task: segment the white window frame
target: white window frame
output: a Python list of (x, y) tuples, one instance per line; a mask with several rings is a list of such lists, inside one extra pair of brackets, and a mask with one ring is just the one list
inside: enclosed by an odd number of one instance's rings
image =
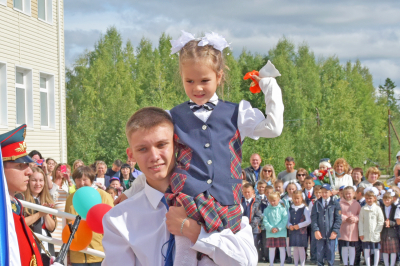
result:
[[(40, 119), (41, 130), (55, 130), (56, 127), (55, 122), (55, 103), (54, 74), (44, 72), (40, 72), (39, 75), (39, 95), (41, 91), (42, 92), (47, 92), (47, 100), (48, 122), (48, 126), (43, 126), (41, 125), (41, 121)], [(40, 78), (46, 78), (46, 89), (40, 88)], [(39, 108), (39, 109), (41, 113), (41, 108)], [(40, 105), (40, 101), (39, 99), (39, 103)], [(40, 95), (39, 98), (40, 100)]]
[(7, 80), (7, 66), (6, 62), (1, 62), (0, 60), (0, 128), (8, 128), (8, 120), (7, 122), (8, 114), (8, 109)]
[(31, 0), (21, 0), (22, 2), (22, 10), (15, 7), (15, 3), (14, 1), (16, 0), (13, 0), (13, 9), (17, 11), (27, 15), (30, 16), (31, 16)]
[(37, 0), (38, 8), (38, 20), (52, 25), (52, 0), (44, 0), (45, 2), (45, 19), (39, 18), (39, 0)]
[(7, 0), (0, 0), (0, 5), (8, 6), (7, 5)]
[[(32, 69), (30, 68), (20, 66), (16, 66), (15, 69), (15, 102), (16, 104), (15, 108), (17, 108), (16, 89), (17, 87), (21, 88), (21, 85), (16, 83), (16, 73), (19, 72), (23, 73), (24, 82), (25, 86), (23, 86), (25, 90), (25, 124), (27, 125), (27, 129), (29, 130), (33, 130), (34, 129), (33, 110), (33, 90)], [(16, 118), (16, 127), (22, 125), (17, 123), (17, 116)]]

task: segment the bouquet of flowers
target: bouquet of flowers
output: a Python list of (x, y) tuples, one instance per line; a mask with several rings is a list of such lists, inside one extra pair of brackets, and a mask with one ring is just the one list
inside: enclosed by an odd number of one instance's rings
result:
[(323, 170), (315, 169), (311, 175), (312, 176), (313, 176), (315, 180), (319, 180), (324, 184), (330, 184), (329, 171), (327, 170)]

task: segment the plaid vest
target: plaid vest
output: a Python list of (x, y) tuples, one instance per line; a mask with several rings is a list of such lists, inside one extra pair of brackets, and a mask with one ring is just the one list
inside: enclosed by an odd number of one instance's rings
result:
[(241, 145), (242, 145), (237, 123), (239, 105), (234, 103), (226, 102), (220, 100), (205, 123), (195, 116), (193, 112), (190, 108), (187, 101), (175, 107), (170, 111), (174, 124), (174, 129), (175, 133), (174, 137), (177, 147), (177, 166), (174, 173), (179, 173), (181, 177), (179, 182), (175, 182), (171, 184), (171, 188), (174, 193), (181, 192), (194, 197), (201, 193), (205, 192), (211, 194), (221, 205), (230, 206), (228, 205), (240, 204), (242, 196), (241, 191), (242, 182), (241, 175), (241, 162), (242, 158)]

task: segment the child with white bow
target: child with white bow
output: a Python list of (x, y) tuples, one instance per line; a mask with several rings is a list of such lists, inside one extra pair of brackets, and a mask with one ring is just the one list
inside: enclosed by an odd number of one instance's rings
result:
[[(174, 138), (177, 149), (177, 164), (170, 178), (170, 190), (165, 193), (169, 205), (178, 205), (180, 201), (185, 208), (188, 216), (200, 222), (207, 232), (218, 231), (229, 228), (235, 233), (240, 230), (240, 222), (242, 215), (240, 206), (241, 198), (241, 146), (245, 136), (256, 140), (260, 137), (273, 138), (281, 134), (283, 126), (283, 107), (281, 91), (274, 77), (281, 75), (269, 61), (260, 71), (258, 76), (253, 76), (257, 81), (264, 94), (266, 106), (266, 118), (260, 110), (252, 107), (249, 102), (243, 100), (238, 104), (220, 100), (216, 93), (218, 87), (223, 88), (225, 76), (224, 72), (225, 66), (223, 51), (229, 45), (223, 37), (215, 33), (207, 33), (200, 39), (195, 39), (192, 34), (182, 31), (182, 36), (177, 40), (171, 40), (172, 47), (171, 54), (179, 52), (179, 60), (180, 72), (185, 92), (190, 100), (179, 105), (170, 110), (174, 125), (175, 134)], [(192, 244), (189, 239), (182, 236), (176, 236), (176, 257), (174, 265), (195, 265), (197, 253), (189, 248)], [(186, 223), (183, 219), (182, 226)]]
[[(242, 217), (241, 202), (242, 181), (241, 176), (241, 146), (245, 136), (256, 140), (260, 137), (273, 138), (281, 134), (283, 126), (283, 106), (281, 90), (274, 78), (281, 75), (270, 61), (259, 71), (259, 76), (253, 76), (263, 92), (266, 106), (265, 117), (261, 111), (252, 107), (250, 103), (244, 100), (238, 104), (224, 101), (219, 99), (216, 93), (218, 87), (223, 88), (225, 66), (223, 51), (229, 45), (223, 37), (215, 33), (207, 33), (200, 39), (195, 39), (192, 34), (182, 31), (182, 36), (177, 40), (171, 40), (172, 47), (171, 54), (179, 52), (179, 62), (180, 72), (185, 91), (190, 100), (175, 107), (169, 111), (174, 123), (174, 139), (176, 147), (176, 166), (170, 176), (170, 186), (165, 195), (167, 202), (170, 206), (176, 206), (183, 205), (188, 216), (201, 224), (206, 232), (221, 231), (229, 228), (234, 233), (239, 232)], [(176, 252), (174, 261), (174, 265), (197, 265), (197, 259), (202, 256), (190, 248), (193, 245), (181, 229), (180, 235), (175, 235)], [(121, 201), (143, 189), (146, 181), (144, 176), (138, 176), (132, 187), (124, 192), (124, 196), (116, 201)], [(187, 219), (183, 219), (181, 228), (187, 223)]]

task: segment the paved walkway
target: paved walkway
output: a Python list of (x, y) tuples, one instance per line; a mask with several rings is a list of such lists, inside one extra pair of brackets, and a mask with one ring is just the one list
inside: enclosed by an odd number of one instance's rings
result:
[[(335, 261), (334, 265), (340, 265), (339, 259), (339, 255), (337, 252), (335, 255)], [(305, 266), (317, 266), (314, 264), (310, 264), (310, 261), (307, 260), (305, 264)], [(269, 266), (269, 263), (258, 263), (258, 266)], [(293, 262), (292, 264), (285, 264), (285, 266), (294, 266)], [(274, 263), (274, 266), (278, 266), (281, 264), (277, 263)], [(363, 262), (363, 257), (362, 260)], [(325, 265), (327, 265), (326, 263)]]

